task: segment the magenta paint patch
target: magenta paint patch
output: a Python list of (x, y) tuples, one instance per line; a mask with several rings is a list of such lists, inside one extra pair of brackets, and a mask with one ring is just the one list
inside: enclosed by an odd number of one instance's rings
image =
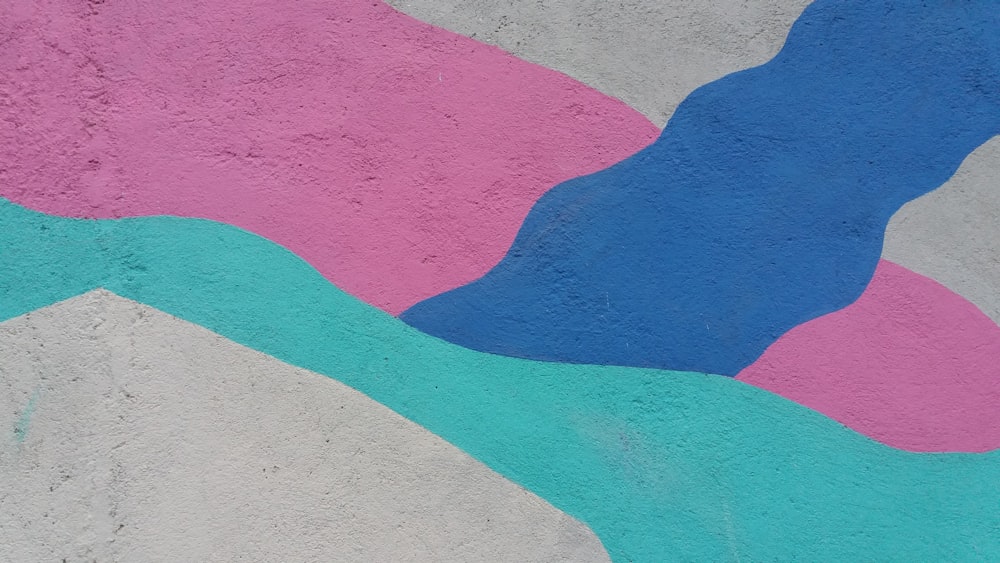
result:
[(342, 289), (395, 314), (417, 301), (478, 278), (503, 257), (530, 206), (542, 193), (561, 181), (608, 167), (653, 141), (659, 130), (636, 111), (559, 73), (517, 59), (500, 50), (414, 20), (378, 2), (81, 3), (49, 2), (12, 3), (0, 28), (5, 41), (0, 73), (13, 79), (0, 85), (1, 195), (38, 210), (67, 216), (99, 218), (164, 214), (214, 219), (250, 230), (292, 249)]
[(851, 306), (796, 327), (771, 346), (759, 360), (741, 372), (736, 378), (781, 395), (823, 413), (864, 434), (891, 446), (919, 452), (987, 452), (1000, 446), (1000, 328), (973, 305), (936, 282), (883, 259), (865, 293)]

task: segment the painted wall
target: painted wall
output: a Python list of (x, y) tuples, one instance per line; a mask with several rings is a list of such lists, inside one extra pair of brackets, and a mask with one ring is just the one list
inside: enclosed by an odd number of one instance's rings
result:
[(129, 4), (71, 0), (0, 3), (0, 267), (0, 420), (8, 432), (0, 444), (0, 544), (4, 560), (341, 560), (484, 561), (843, 560), (988, 560), (1000, 558), (1000, 235), (1000, 13), (992, 2), (841, 1), (577, 2), (410, 0)]

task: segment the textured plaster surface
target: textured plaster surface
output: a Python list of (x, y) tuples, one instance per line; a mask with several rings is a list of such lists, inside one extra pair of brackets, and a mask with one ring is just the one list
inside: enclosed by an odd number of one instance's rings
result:
[[(662, 128), (680, 101), (692, 90), (723, 75), (766, 62), (779, 50), (791, 25), (809, 1), (789, 0), (691, 2), (680, 0), (616, 2), (544, 0), (388, 0), (393, 6), (425, 21), (501, 47), (525, 59), (561, 71), (601, 91), (625, 101)], [(972, 155), (951, 182), (900, 210), (887, 228), (883, 257), (936, 280), (971, 301), (995, 321), (1000, 323), (1000, 152), (1000, 141), (994, 141)]]
[(415, 302), (477, 278), (503, 257), (531, 203), (556, 183), (606, 167), (634, 153), (655, 138), (658, 129), (633, 109), (560, 73), (521, 60), (498, 49), (414, 20), (377, 0), (143, 3), (42, 1), (0, 3), (0, 195), (47, 212), (80, 217), (115, 217), (165, 214), (216, 219), (256, 232), (295, 251), (341, 288), (387, 311), (398, 312)]
[(995, 322), (1000, 324), (1000, 137), (996, 137), (970, 155), (949, 183), (941, 188), (907, 204), (894, 216), (887, 229), (883, 256), (938, 281), (971, 301)]
[(943, 185), (968, 156), (1000, 131), (1000, 19), (993, 5), (899, 3), (893, 11), (878, 2), (820, 0), (809, 6), (795, 23), (781, 52), (764, 65), (732, 74), (697, 89), (686, 98), (654, 144), (610, 168), (562, 183), (545, 194), (533, 207), (504, 259), (479, 280), (415, 305), (401, 316), (407, 323), (443, 339), (478, 350), (533, 359), (664, 368), (734, 375), (758, 358), (777, 338), (797, 325), (852, 304), (868, 285), (881, 253), (885, 229), (893, 213), (904, 204)]
[(774, 392), (823, 413), (860, 432), (889, 445), (913, 451), (938, 452), (947, 451), (986, 452), (1000, 447), (1000, 327), (974, 306), (936, 282), (886, 261), (881, 261), (866, 292), (850, 306), (794, 328), (769, 348), (760, 359), (737, 375), (739, 379)]
[[(269, 11), (266, 3), (249, 6), (167, 5), (138, 7), (115, 3), (50, 2), (4, 4), (0, 32), (7, 56), (0, 58), (0, 136), (6, 164), (0, 168), (0, 193), (38, 209), (71, 215), (107, 217), (164, 213), (215, 218), (253, 230), (294, 249), (342, 288), (395, 314), (419, 300), (475, 279), (501, 258), (530, 204), (557, 181), (599, 169), (630, 154), (653, 139), (656, 128), (628, 109), (552, 71), (530, 65), (494, 49), (407, 18), (377, 2), (302, 4)], [(792, 22), (808, 2), (802, 0), (622, 2), (396, 0), (391, 4), (412, 15), (560, 71), (626, 102), (662, 127), (681, 99), (699, 86), (728, 73), (765, 62), (778, 51)], [(905, 210), (889, 227), (885, 257), (942, 282), (1000, 321), (996, 296), (1000, 281), (994, 231), (1000, 215), (993, 178), (999, 165), (988, 158), (969, 159), (960, 190), (947, 190)], [(255, 40), (242, 40), (253, 28)]]
[(5, 561), (509, 561), (608, 561), (598, 539), (584, 526), (422, 428), (334, 380), (290, 366), (149, 307), (98, 290), (0, 324), (0, 558)]
[(642, 0), (623, 2), (601, 0), (388, 0), (389, 4), (424, 21), (500, 47), (524, 59), (557, 70), (633, 106), (661, 128), (683, 98), (696, 88), (730, 73), (764, 63), (778, 52), (790, 27), (809, 0), (717, 0), (709, 2), (684, 0)]
[[(56, 219), (0, 201), (0, 251), (0, 316), (8, 318), (98, 286), (202, 326), (246, 346), (345, 383), (432, 432), (586, 524), (595, 532), (614, 561), (663, 561), (665, 553), (691, 561), (809, 559), (818, 552), (831, 560), (851, 560), (860, 552), (885, 560), (1000, 560), (1000, 517), (997, 513), (1000, 450), (984, 454), (920, 454), (893, 449), (862, 436), (818, 412), (732, 378), (686, 372), (528, 361), (475, 352), (420, 333), (393, 317), (342, 292), (287, 249), (238, 228), (208, 221), (166, 217), (95, 221)], [(26, 395), (12, 434), (26, 437), (24, 417), (42, 404)]]
[[(604, 167), (648, 142), (657, 130), (638, 114), (559, 75), (392, 13), (377, 2), (216, 4), (138, 5), (95, 1), (6, 2), (0, 8), (0, 193), (49, 212), (91, 217), (170, 213), (216, 217), (252, 229), (297, 252), (350, 292), (391, 311), (480, 272), (499, 259), (533, 198), (559, 180)], [(111, 224), (63, 223), (37, 218), (13, 231), (0, 216), (0, 312), (26, 311), (114, 279), (160, 307), (300, 364), (328, 354), (339, 361), (314, 363), (384, 402), (594, 525), (622, 561), (687, 552), (692, 560), (809, 558), (837, 552), (847, 561), (861, 549), (891, 559), (983, 560), (997, 555), (997, 455), (913, 455), (882, 447), (806, 409), (736, 382), (708, 376), (519, 362), (446, 347), (403, 331), (374, 313), (331, 319), (313, 311), (327, 288), (300, 271), (284, 278), (269, 267), (286, 259), (259, 246), (233, 244), (220, 229), (186, 247), (181, 231), (93, 235)], [(189, 548), (203, 560), (330, 559), (333, 544), (349, 559), (584, 559), (604, 552), (584, 528), (429, 434), (343, 387), (242, 348), (199, 328), (115, 297), (92, 295), (0, 326), (0, 507), (0, 559), (174, 560)], [(562, 71), (635, 107), (661, 127), (689, 91), (724, 74), (767, 61), (807, 1), (626, 2), (399, 0), (391, 3), (418, 17)], [(939, 439), (946, 431), (987, 448), (989, 436), (963, 436), (966, 414), (984, 412), (982, 428), (994, 429), (984, 363), (946, 355), (993, 348), (976, 333), (965, 342), (939, 340), (941, 321), (961, 332), (983, 323), (967, 309), (938, 316), (951, 297), (927, 285), (897, 283), (844, 312), (833, 339), (783, 343), (791, 361), (757, 382), (863, 431), (899, 432), (915, 450), (951, 449)], [(903, 208), (888, 228), (884, 255), (962, 293), (997, 322), (1000, 154), (993, 143), (972, 154), (952, 182)], [(941, 403), (957, 419), (923, 433), (897, 423), (882, 409), (904, 395), (861, 376), (876, 365), (906, 382), (902, 391), (934, 395), (951, 383), (983, 409), (964, 413), (952, 399)], [(411, 383), (425, 373), (434, 386), (420, 401), (411, 389), (395, 392), (392, 376)], [(411, 153), (393, 154), (396, 134), (410, 134)], [(900, 411), (928, 429), (936, 412)], [(236, 253), (260, 269), (240, 269), (226, 259)], [(323, 61), (270, 54), (323, 52)], [(330, 132), (348, 125), (359, 134), (345, 141)], [(470, 376), (439, 394), (453, 371)], [(357, 417), (319, 413), (334, 403)], [(158, 269), (155, 254), (177, 259)], [(892, 362), (900, 360), (919, 372), (907, 374)], [(457, 236), (454, 224), (479, 235)], [(321, 120), (340, 111), (335, 127)], [(408, 157), (420, 165), (394, 168)], [(312, 193), (293, 205), (287, 196)]]

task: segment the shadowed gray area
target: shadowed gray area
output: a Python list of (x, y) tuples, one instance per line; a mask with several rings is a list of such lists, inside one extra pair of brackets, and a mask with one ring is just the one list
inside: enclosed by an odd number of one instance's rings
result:
[(0, 561), (609, 561), (601, 543), (588, 528), (417, 425), (335, 380), (289, 365), (146, 306), (98, 290), (0, 324)]

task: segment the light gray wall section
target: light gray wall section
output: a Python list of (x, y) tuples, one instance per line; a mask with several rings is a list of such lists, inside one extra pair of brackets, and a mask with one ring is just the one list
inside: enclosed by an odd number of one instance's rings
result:
[[(779, 51), (790, 27), (809, 0), (653, 0), (622, 2), (599, 0), (388, 0), (389, 4), (413, 17), (500, 47), (520, 57), (567, 74), (632, 106), (662, 127), (679, 102), (698, 86), (739, 70), (764, 63)], [(884, 257), (935, 280), (969, 300), (1000, 324), (1000, 149), (996, 140), (969, 158), (958, 175), (945, 186), (903, 208), (888, 226)]]
[(676, 107), (692, 90), (727, 74), (766, 62), (778, 52), (792, 23), (809, 2), (805, 0), (651, 0), (624, 2), (604, 0), (387, 0), (390, 5), (418, 19), (497, 46), (524, 59), (564, 73), (600, 91), (624, 101), (662, 128)]
[(945, 186), (907, 204), (893, 218), (888, 227), (883, 253), (884, 257), (937, 281), (969, 300), (996, 322), (1000, 324), (1000, 137), (996, 137), (968, 157), (956, 174)]
[(173, 317), (103, 291), (96, 291), (0, 324), (0, 561), (575, 561), (608, 561), (605, 551), (589, 529), (418, 426), (335, 380), (287, 365)]

